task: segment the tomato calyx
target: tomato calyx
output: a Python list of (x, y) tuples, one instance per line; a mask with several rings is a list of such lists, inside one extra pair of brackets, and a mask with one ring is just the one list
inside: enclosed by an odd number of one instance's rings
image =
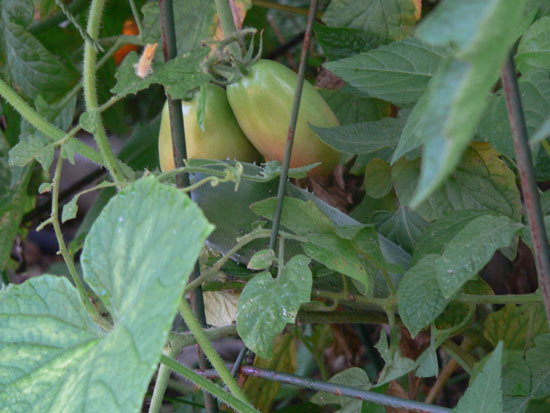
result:
[[(256, 53), (254, 53), (254, 37), (257, 32), (255, 28), (245, 28), (229, 36), (225, 39), (217, 43), (217, 48), (203, 66), (206, 71), (213, 75), (214, 79), (214, 83), (225, 86), (236, 82), (244, 76), (248, 75), (252, 66), (261, 58), (262, 50), (262, 39), (263, 31), (260, 32), (260, 45)], [(245, 40), (247, 36), (251, 37), (247, 47), (245, 47)], [(238, 44), (238, 48), (231, 49), (229, 46), (236, 44)]]

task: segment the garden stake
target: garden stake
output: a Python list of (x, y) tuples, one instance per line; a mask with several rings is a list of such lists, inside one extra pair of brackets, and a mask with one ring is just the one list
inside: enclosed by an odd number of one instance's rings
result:
[(295, 132), (305, 73), (305, 69), (309, 48), (314, 19), (317, 6), (317, 0), (312, 0), (310, 5), (307, 24), (302, 48), (297, 82), (291, 116), (284, 156), (282, 169), (279, 182), (276, 208), (273, 220), (273, 225), (270, 239), (269, 248), (275, 250), (282, 212), (284, 197), (286, 190), (286, 184), (288, 177), (288, 172), (294, 139)]
[[(166, 93), (168, 101), (174, 158), (176, 168), (180, 168), (184, 166), (184, 159), (187, 159), (182, 103), (180, 99), (172, 99), (170, 95)], [(172, 0), (159, 0), (163, 53), (165, 62), (169, 61), (177, 56), (177, 43)], [(202, 327), (206, 327), (206, 321), (203, 298), (202, 289), (199, 285), (194, 293), (193, 305), (195, 315)], [(218, 410), (217, 402), (210, 393), (203, 391), (205, 405), (207, 413), (216, 413)], [(181, 188), (189, 186), (189, 177), (187, 173), (176, 175), (177, 188)], [(199, 366), (207, 368), (211, 366), (199, 347), (198, 354)], [(199, 276), (200, 270), (198, 260), (190, 277), (190, 280)], [(162, 386), (164, 381), (159, 372), (157, 379)], [(164, 391), (160, 391), (160, 397), (164, 396)], [(163, 374), (170, 375), (167, 369)]]
[[(297, 375), (291, 374), (250, 366), (244, 366), (239, 370), (242, 375), (257, 377), (298, 387), (312, 390), (321, 391), (340, 396), (348, 397), (371, 402), (390, 407), (407, 409), (414, 412), (443, 413), (452, 411), (451, 409), (383, 394), (334, 383), (302, 377)], [(198, 371), (199, 374), (209, 377), (217, 377), (217, 372), (211, 371)]]
[(548, 324), (550, 325), (550, 253), (534, 170), (532, 162), (525, 120), (512, 56), (510, 55), (504, 65), (501, 75), (506, 101), (506, 105), (514, 142), (521, 185), (527, 213), (530, 230), (532, 235), (538, 275), (545, 306)]

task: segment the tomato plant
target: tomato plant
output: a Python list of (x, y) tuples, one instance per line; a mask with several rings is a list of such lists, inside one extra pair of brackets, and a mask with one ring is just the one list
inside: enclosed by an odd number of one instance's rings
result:
[[(220, 87), (209, 83), (206, 87), (206, 98), (204, 114), (204, 131), (200, 128), (197, 118), (200, 92), (196, 94), (190, 102), (182, 101), (182, 108), (184, 119), (187, 154), (189, 158), (214, 159), (232, 159), (247, 162), (252, 162), (260, 160), (260, 155), (249, 142), (239, 127), (228, 103), (225, 91)], [(166, 103), (163, 107), (158, 143), (161, 170), (166, 171), (174, 169), (174, 160), (168, 107)]]
[[(298, 76), (291, 70), (278, 62), (266, 60), (260, 60), (251, 67), (249, 73), (236, 82), (229, 85), (227, 91), (229, 103), (242, 130), (258, 150), (269, 160), (283, 161), (293, 100)], [(333, 170), (339, 159), (339, 153), (320, 140), (310, 128), (309, 124), (321, 127), (339, 126), (338, 120), (330, 108), (311, 84), (305, 81), (295, 134), (293, 152), (290, 164), (292, 168), (320, 162), (322, 164), (310, 172), (311, 175), (328, 174)]]
[[(215, 412), (222, 409), (243, 412), (384, 412), (385, 407), (409, 411), (475, 413), (530, 413), (550, 411), (550, 249), (547, 241), (550, 215), (550, 6), (543, 0), (410, 0), (316, 1), (184, 0), (164, 1), (0, 0), (0, 411), (13, 412)], [(175, 169), (171, 130), (179, 153), (186, 144), (186, 166)], [(130, 33), (143, 52), (122, 47)], [(167, 95), (177, 109), (170, 120), (164, 104)], [(294, 130), (294, 147), (287, 137)]]

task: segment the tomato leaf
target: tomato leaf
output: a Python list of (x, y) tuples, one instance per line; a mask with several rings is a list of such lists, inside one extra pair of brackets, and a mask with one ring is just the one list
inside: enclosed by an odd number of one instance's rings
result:
[(117, 83), (111, 90), (111, 92), (121, 97), (138, 92), (147, 88), (152, 84), (163, 84), (171, 97), (175, 99), (179, 99), (186, 98), (189, 91), (210, 80), (211, 76), (205, 73), (201, 69), (201, 62), (208, 53), (208, 49), (204, 48), (200, 48), (184, 54), (180, 55), (166, 63), (153, 62), (152, 67), (152, 73), (143, 79), (136, 75), (134, 66), (138, 61), (138, 57), (136, 52), (131, 52), (124, 60), (118, 69), (116, 75)]
[(390, 38), (396, 40), (402, 39), (411, 33), (416, 20), (416, 9), (413, 0), (366, 0), (359, 2), (351, 0), (333, 0), (324, 13), (322, 19), (328, 26), (338, 26), (355, 28), (374, 33), (384, 38)]
[(526, 73), (531, 70), (539, 68), (542, 69), (550, 69), (550, 44), (548, 40), (550, 33), (550, 16), (544, 16), (533, 23), (524, 35), (519, 43), (515, 58), (516, 64), (521, 73)]
[(485, 143), (472, 143), (465, 152), (456, 170), (440, 189), (432, 193), (427, 200), (416, 207), (412, 207), (411, 203), (420, 173), (420, 160), (410, 161), (402, 159), (395, 164), (392, 169), (393, 184), (401, 204), (411, 206), (413, 210), (426, 220), (430, 221), (441, 218), (451, 212), (466, 209), (487, 209), (509, 217), (515, 220), (519, 220), (521, 216), (521, 201), (514, 174), (499, 157), (499, 153)]
[(396, 104), (401, 105), (415, 102), (427, 88), (428, 83), (434, 74), (440, 62), (441, 58), (448, 54), (448, 49), (437, 46), (432, 46), (415, 38), (408, 38), (401, 41), (382, 46), (376, 49), (344, 59), (324, 64), (327, 69), (333, 72), (354, 87), (367, 94)]
[(310, 260), (302, 255), (296, 255), (285, 265), (280, 268), (278, 276), (274, 279), (269, 272), (260, 273), (250, 280), (241, 293), (239, 300), (237, 314), (237, 331), (247, 346), (262, 358), (271, 358), (273, 354), (272, 349), (273, 340), (284, 328), (287, 323), (293, 323), (301, 304), (309, 302), (312, 285), (312, 276), (309, 266)]
[(310, 127), (321, 140), (338, 151), (349, 154), (363, 154), (373, 152), (385, 148), (394, 148), (398, 142), (404, 125), (405, 119), (399, 118), (384, 118), (380, 120), (369, 122), (358, 123), (337, 127), (323, 128), (310, 125)]
[(460, 2), (446, 1), (441, 3), (436, 9), (420, 26), (415, 35), (421, 39), (436, 46), (454, 44), (456, 48), (451, 57), (443, 61), (429, 85), (427, 100), (417, 133), (424, 143), (423, 165), (419, 183), (411, 203), (413, 208), (419, 205), (445, 181), (454, 170), (473, 135), (475, 127), (481, 118), (486, 104), (488, 94), (499, 76), (501, 67), (510, 49), (518, 35), (517, 28), (522, 22), (525, 1), (509, 0), (497, 0), (486, 2), (469, 0)]
[(359, 29), (344, 27), (333, 27), (316, 24), (314, 27), (315, 36), (322, 48), (328, 60), (336, 60), (348, 57), (377, 48), (383, 43), (382, 37), (376, 34)]
[(482, 372), (476, 378), (473, 383), (466, 391), (459, 401), (457, 406), (454, 411), (457, 413), (501, 413), (503, 408), (503, 397), (501, 381), (502, 363), (502, 343), (499, 343), (488, 360)]
[[(532, 136), (535, 132), (544, 122), (550, 112), (550, 80), (546, 71), (542, 70), (532, 70), (519, 78), (518, 83), (521, 95), (522, 106), (524, 111), (528, 135)], [(478, 132), (480, 136), (486, 140), (497, 150), (512, 160), (516, 159), (513, 138), (503, 93), (491, 96), (484, 116), (478, 127)], [(539, 146), (535, 144), (537, 140), (531, 140), (532, 156), (536, 161)]]

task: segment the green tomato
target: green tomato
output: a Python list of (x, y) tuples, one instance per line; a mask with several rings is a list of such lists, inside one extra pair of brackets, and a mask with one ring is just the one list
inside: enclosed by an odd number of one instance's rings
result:
[[(191, 101), (182, 101), (187, 155), (188, 158), (215, 159), (233, 159), (245, 162), (253, 162), (259, 160), (261, 156), (246, 138), (239, 126), (228, 103), (226, 93), (223, 88), (209, 83), (206, 88), (206, 97), (204, 119), (204, 133), (200, 128), (197, 121), (197, 108), (200, 94), (197, 93)], [(159, 137), (159, 158), (162, 171), (169, 171), (175, 168), (171, 135), (168, 104), (165, 104), (163, 109)]]
[[(277, 160), (282, 163), (284, 154), (297, 79), (297, 74), (282, 64), (267, 60), (260, 60), (250, 68), (249, 74), (227, 87), (227, 94), (229, 103), (242, 130), (252, 143), (267, 160)], [(323, 163), (311, 171), (308, 175), (325, 175), (332, 171), (340, 159), (340, 154), (320, 140), (309, 127), (308, 123), (320, 127), (332, 127), (340, 125), (337, 118), (328, 105), (313, 86), (305, 80), (303, 88), (290, 166), (297, 167), (318, 162)]]

